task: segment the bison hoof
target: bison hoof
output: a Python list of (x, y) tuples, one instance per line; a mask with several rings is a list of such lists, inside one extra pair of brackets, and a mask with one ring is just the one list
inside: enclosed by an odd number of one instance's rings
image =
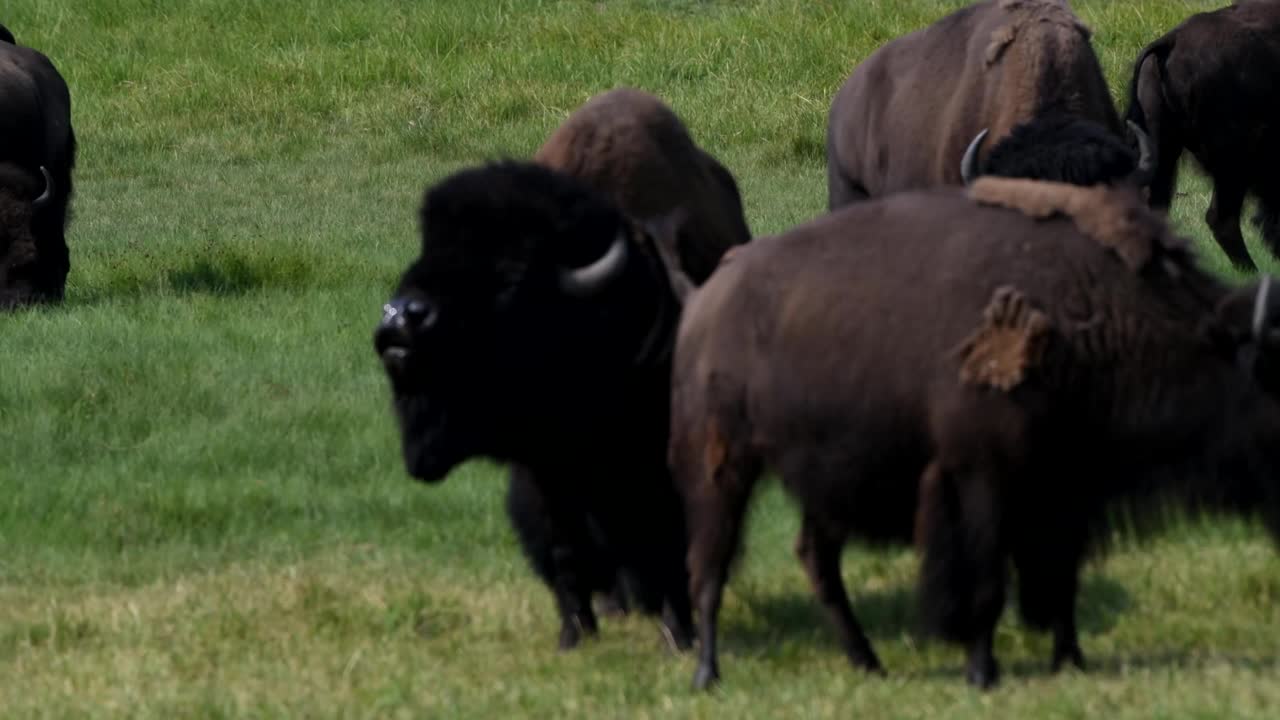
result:
[(998, 665), (994, 659), (972, 665), (968, 668), (967, 677), (968, 683), (979, 690), (990, 690), (998, 684), (1000, 675)]
[(572, 623), (567, 623), (562, 626), (558, 644), (559, 650), (564, 651), (570, 650), (575, 648), (579, 645), (581, 638), (581, 634), (576, 625)]
[(1051, 665), (1052, 672), (1056, 673), (1060, 671), (1065, 665), (1069, 664), (1081, 671), (1086, 671), (1086, 662), (1082, 652), (1078, 646), (1067, 648), (1055, 649)]
[(708, 690), (718, 683), (720, 679), (719, 671), (714, 665), (700, 664), (695, 672), (693, 680), (693, 687), (695, 691), (704, 691)]
[(852, 661), (854, 666), (862, 670), (869, 675), (880, 677), (888, 676), (886, 672), (876, 656), (872, 655), (867, 658), (855, 659)]

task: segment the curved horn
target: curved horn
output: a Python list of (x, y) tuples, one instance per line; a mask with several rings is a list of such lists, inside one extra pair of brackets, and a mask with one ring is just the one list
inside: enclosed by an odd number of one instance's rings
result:
[(983, 128), (971, 142), (964, 153), (961, 162), (961, 172), (963, 184), (967, 185), (971, 184), (978, 174), (977, 163), (977, 153), (989, 131), (989, 128)]
[(1132, 121), (1128, 119), (1127, 124), (1137, 141), (1140, 153), (1137, 165), (1137, 172), (1142, 177), (1148, 177), (1154, 171), (1155, 159), (1151, 140), (1148, 134)]
[(54, 188), (54, 184), (49, 172), (45, 166), (40, 166), (40, 170), (45, 181), (45, 186), (42, 194), (35, 199), (32, 204), (34, 209), (39, 209), (45, 206), (51, 200)]
[(1255, 299), (1252, 328), (1253, 340), (1260, 340), (1266, 325), (1268, 310), (1268, 298), (1271, 279), (1270, 274), (1264, 274), (1259, 285)]
[(626, 265), (628, 258), (628, 241), (624, 230), (619, 230), (618, 234), (607, 250), (599, 259), (584, 267), (572, 269), (562, 269), (559, 276), (561, 289), (568, 294), (578, 297), (584, 297), (596, 294), (610, 283)]

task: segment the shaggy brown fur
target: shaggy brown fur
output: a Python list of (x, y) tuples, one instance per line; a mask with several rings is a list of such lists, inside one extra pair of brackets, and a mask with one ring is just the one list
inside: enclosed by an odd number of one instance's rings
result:
[(593, 96), (557, 128), (533, 157), (535, 161), (579, 178), (603, 193), (630, 217), (643, 224), (658, 221), (679, 210), (683, 220), (662, 239), (694, 284), (706, 280), (726, 250), (751, 238), (735, 177), (714, 157), (696, 145), (679, 117), (660, 98), (635, 88), (621, 87)]
[[(1112, 249), (1128, 245), (1114, 237), (1106, 244), (1081, 232), (1073, 218), (979, 204), (957, 188), (905, 192), (844, 208), (783, 233), (746, 244), (695, 293), (682, 318), (673, 368), (669, 461), (685, 499), (690, 538), (689, 565), (702, 647), (695, 683), (703, 687), (718, 678), (717, 615), (753, 487), (765, 469), (774, 469), (804, 513), (799, 556), (852, 664), (877, 671), (881, 665), (851, 609), (840, 575), (840, 551), (850, 537), (873, 543), (921, 543), (920, 606), (931, 628), (968, 649), (968, 678), (987, 688), (999, 677), (991, 639), (1004, 605), (1008, 564), (1016, 570), (1019, 605), (1027, 624), (1054, 632), (1052, 667), (1084, 663), (1074, 626), (1079, 564), (1115, 502), (1138, 512), (1160, 507), (1155, 498), (1177, 499), (1190, 508), (1263, 515), (1273, 533), (1280, 532), (1280, 403), (1272, 393), (1279, 386), (1280, 333), (1267, 321), (1256, 335), (1249, 327), (1254, 287), (1234, 292), (1200, 268), (1182, 247), (1149, 242), (1153, 259), (1138, 273)], [(1160, 220), (1143, 209), (1140, 229)], [(1272, 293), (1268, 310), (1280, 310), (1280, 293)]]
[(1049, 322), (1045, 314), (1032, 306), (1024, 295), (1011, 286), (1000, 286), (994, 293), (991, 302), (983, 311), (984, 324), (963, 342), (957, 353), (961, 359), (960, 378), (962, 382), (977, 385), (986, 385), (1006, 392), (1021, 383), (1028, 372), (1040, 364), (1049, 329)]
[(1172, 234), (1166, 224), (1146, 210), (1145, 203), (1136, 191), (1116, 190), (1101, 186), (1083, 187), (1066, 184), (990, 177), (978, 178), (968, 190), (970, 197), (982, 204), (1015, 209), (1033, 218), (1044, 219), (1060, 215), (1071, 218), (1080, 232), (1114, 251), (1134, 270), (1145, 268), (1158, 248), (1183, 248), (1186, 242)]
[[(956, 11), (929, 26), (889, 42), (858, 65), (834, 97), (828, 120), (827, 148), (829, 208), (906, 189), (961, 183), (960, 164), (965, 150), (981, 129), (990, 128), (978, 158), (981, 165), (1016, 127), (1043, 117), (1068, 117), (1098, 124), (1122, 146), (1124, 134), (1099, 63), (1090, 44), (1089, 31), (1065, 3), (1042, 0), (984, 1)], [(1041, 162), (1036, 178), (1054, 175), (1054, 162)], [(1060, 161), (1069, 161), (1069, 147), (1056, 152)]]

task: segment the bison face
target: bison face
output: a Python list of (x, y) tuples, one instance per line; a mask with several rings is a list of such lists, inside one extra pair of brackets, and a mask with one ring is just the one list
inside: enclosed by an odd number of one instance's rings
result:
[(627, 350), (634, 352), (637, 319), (644, 315), (632, 298), (652, 292), (642, 268), (629, 261), (634, 252), (631, 226), (610, 205), (569, 178), (534, 165), (507, 163), (460, 172), (428, 191), (421, 214), (422, 252), (403, 276), (374, 333), (374, 348), (387, 372), (400, 429), (404, 461), (411, 476), (431, 482), (442, 480), (456, 464), (475, 456), (527, 461), (531, 455), (580, 434), (595, 409), (614, 395)]
[(32, 220), (49, 201), (53, 187), (47, 171), (41, 167), (44, 177), (43, 192), (30, 174), (6, 164), (0, 170), (0, 308), (11, 307), (37, 299), (33, 288), (31, 274), (38, 260), (37, 247), (32, 228)]

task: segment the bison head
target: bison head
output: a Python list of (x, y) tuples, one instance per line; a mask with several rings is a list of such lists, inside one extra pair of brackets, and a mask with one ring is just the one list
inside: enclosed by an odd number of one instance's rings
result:
[(1280, 399), (1280, 289), (1273, 278), (1264, 275), (1256, 284), (1250, 284), (1228, 293), (1218, 304), (1208, 328), (1208, 334), (1218, 348), (1237, 362), (1241, 369), (1249, 373), (1266, 392)]
[(46, 207), (52, 197), (54, 185), (48, 172), (42, 165), (39, 176), (11, 164), (0, 165), (0, 307), (15, 306), (38, 299), (31, 282), (31, 275), (38, 259), (38, 250), (32, 228), (33, 219)]
[(675, 323), (658, 319), (672, 300), (670, 285), (648, 248), (652, 243), (610, 203), (570, 176), (533, 164), (507, 162), (461, 171), (427, 191), (420, 213), (421, 253), (404, 274), (374, 334), (374, 345), (390, 380), (407, 471), (421, 480), (439, 481), (457, 464), (473, 456), (525, 460), (548, 447), (581, 445), (584, 431), (612, 407), (614, 412), (627, 391), (627, 370), (640, 363), (656, 327)]
[(1065, 114), (1052, 113), (1018, 125), (990, 150), (985, 163), (979, 166), (978, 153), (989, 131), (983, 130), (971, 142), (961, 160), (961, 175), (966, 186), (982, 174), (1006, 177), (1053, 181), (1086, 186), (1100, 184), (1129, 184), (1142, 187), (1148, 184), (1154, 161), (1147, 135), (1131, 124), (1137, 150), (1096, 122)]

